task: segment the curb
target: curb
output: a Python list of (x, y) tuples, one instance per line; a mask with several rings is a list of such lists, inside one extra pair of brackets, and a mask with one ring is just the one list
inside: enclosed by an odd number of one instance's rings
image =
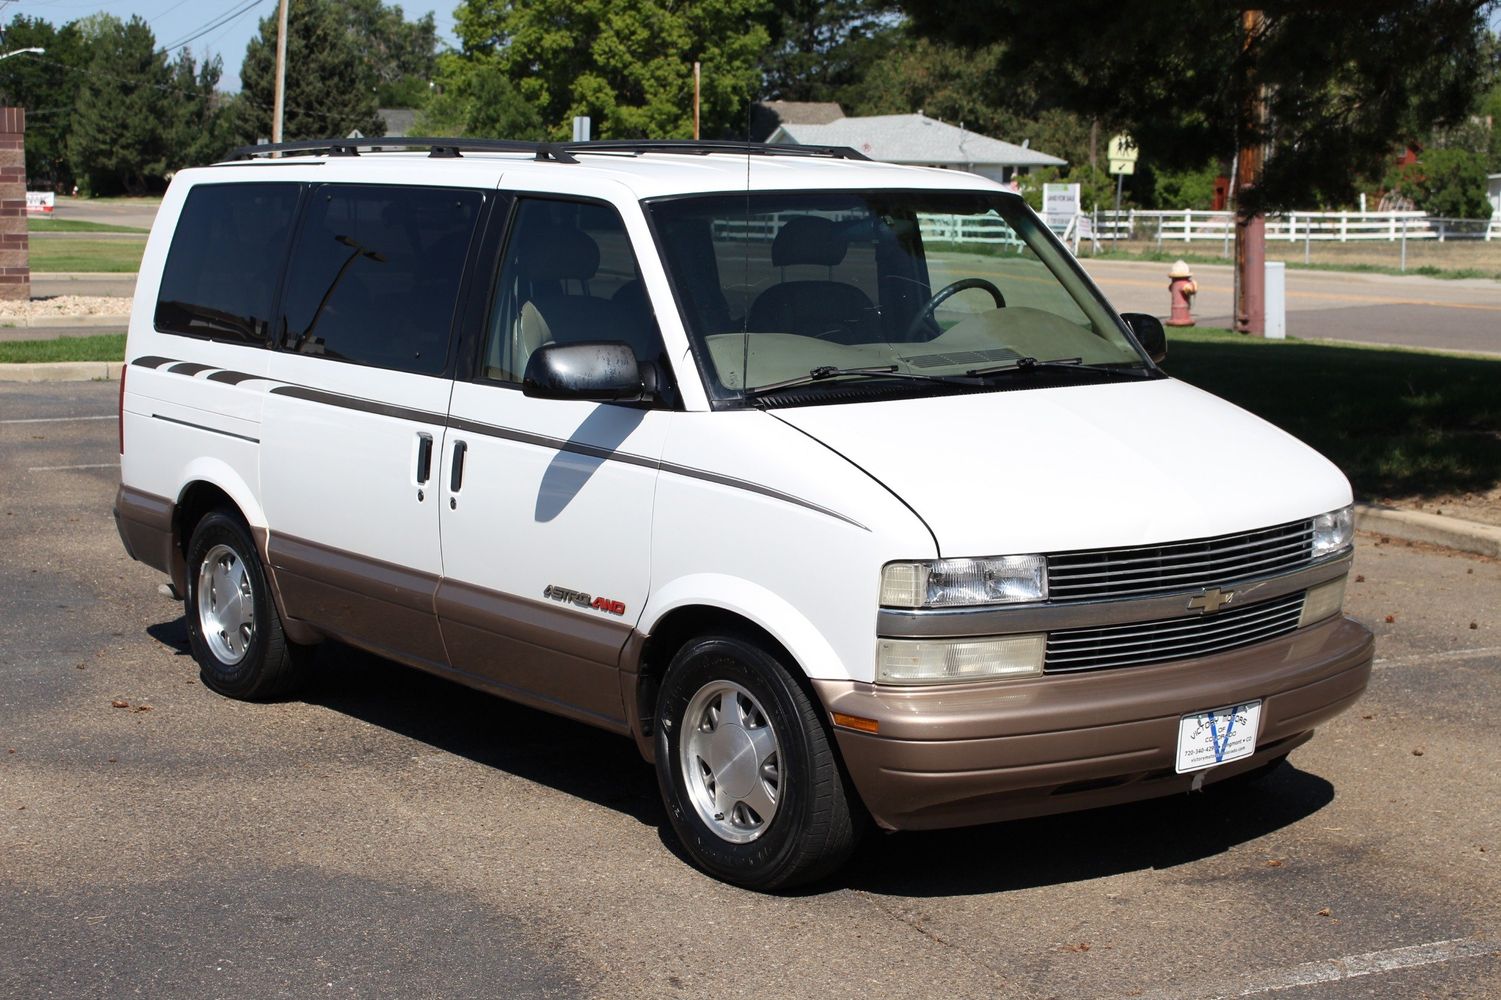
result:
[(75, 281), (136, 279), (138, 272), (84, 272), (70, 271), (42, 272), (32, 271), (32, 278), (33, 282), (40, 278), (44, 280)]
[(1406, 541), (1424, 542), (1486, 556), (1501, 558), (1501, 527), (1420, 512), (1406, 511), (1366, 504), (1355, 504), (1355, 525), (1357, 529), (1399, 538)]
[(9, 363), (0, 365), (0, 381), (35, 383), (43, 382), (117, 380), (124, 363), (119, 361), (106, 362)]
[(51, 316), (0, 318), (0, 327), (43, 329), (50, 328), (88, 328), (93, 327), (122, 329), (129, 326), (129, 314), (89, 314), (78, 316)]

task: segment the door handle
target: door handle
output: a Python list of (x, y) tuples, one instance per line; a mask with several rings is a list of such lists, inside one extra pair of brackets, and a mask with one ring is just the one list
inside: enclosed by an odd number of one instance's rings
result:
[(419, 486), (426, 484), (430, 478), (431, 472), (433, 441), (432, 435), (425, 433), (419, 433), (419, 445), (417, 457), (416, 480)]
[(460, 491), (462, 485), (467, 445), (465, 441), (456, 441), (454, 447), (450, 477), (449, 492), (455, 494)]

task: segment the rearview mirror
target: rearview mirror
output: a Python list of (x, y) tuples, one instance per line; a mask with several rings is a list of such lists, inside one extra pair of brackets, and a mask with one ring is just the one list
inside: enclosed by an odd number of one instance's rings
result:
[(634, 353), (626, 343), (601, 341), (546, 345), (535, 351), (528, 360), (523, 377), (523, 392), (527, 397), (603, 401), (638, 401), (650, 398), (652, 394), (646, 384)]
[(1137, 341), (1155, 363), (1160, 363), (1165, 359), (1167, 352), (1165, 328), (1159, 318), (1150, 314), (1132, 313), (1123, 313), (1122, 318), (1127, 324)]

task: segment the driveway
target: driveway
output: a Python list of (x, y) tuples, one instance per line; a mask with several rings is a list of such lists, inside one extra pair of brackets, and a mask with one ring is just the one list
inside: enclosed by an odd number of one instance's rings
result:
[(625, 739), (509, 704), (332, 644), (320, 650), (318, 680), (298, 699), (266, 704), (232, 703), (205, 690), (187, 653), (181, 605), (158, 593), (158, 575), (124, 556), (108, 513), (118, 475), (114, 384), (0, 385), (0, 940), (0, 997), (432, 996), (437, 997), (913, 997), (1494, 996), (1501, 974), (1501, 740), (1501, 563), (1361, 536), (1347, 609), (1377, 630), (1380, 656), (1369, 693), (1262, 784), (1100, 811), (954, 832), (873, 836), (838, 877), (792, 896), (758, 896), (708, 880), (683, 861), (666, 824), (652, 773)]

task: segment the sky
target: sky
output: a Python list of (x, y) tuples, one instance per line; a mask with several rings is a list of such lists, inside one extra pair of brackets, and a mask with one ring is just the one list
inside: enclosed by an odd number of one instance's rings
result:
[[(77, 0), (0, 0), (0, 21), (8, 22), (17, 12), (58, 25), (103, 11), (125, 20), (137, 14), (151, 26), (159, 46), (167, 46), (174, 54), (185, 40), (196, 56), (215, 54), (222, 56), (224, 73), (219, 87), (232, 93), (240, 89), (239, 72), (247, 44), (256, 32), (260, 19), (276, 14), (278, 0)], [(436, 6), (428, 0), (413, 0), (397, 4), (401, 6), (409, 21), (430, 12), (435, 13), (440, 43), (456, 47), (453, 12), (459, 0), (441, 0)]]

